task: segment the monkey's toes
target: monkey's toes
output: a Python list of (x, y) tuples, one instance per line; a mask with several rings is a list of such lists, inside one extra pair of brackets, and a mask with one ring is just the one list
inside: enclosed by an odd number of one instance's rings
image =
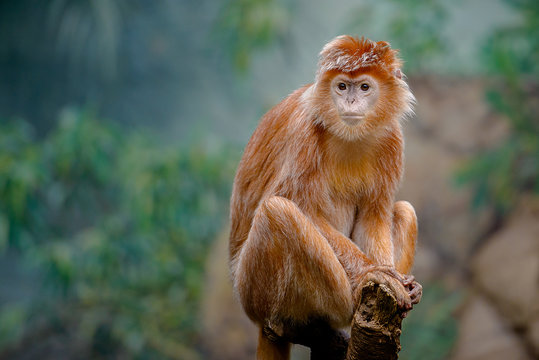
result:
[(417, 282), (418, 281), (413, 281), (407, 288), (409, 292), (408, 293), (411, 299), (412, 304), (416, 304), (420, 302), (422, 295), (422, 285)]
[(404, 274), (406, 275), (402, 275), (402, 283), (407, 291), (410, 297), (412, 305), (420, 302), (422, 295), (422, 286), (416, 281), (414, 276), (412, 275), (408, 275)]
[(399, 309), (406, 312), (412, 308), (413, 303), (409, 293), (409, 289), (404, 284), (405, 281), (402, 275), (395, 270), (384, 266), (374, 267), (365, 274), (362, 283), (364, 284), (370, 281), (380, 284), (385, 284), (392, 292), (395, 297)]

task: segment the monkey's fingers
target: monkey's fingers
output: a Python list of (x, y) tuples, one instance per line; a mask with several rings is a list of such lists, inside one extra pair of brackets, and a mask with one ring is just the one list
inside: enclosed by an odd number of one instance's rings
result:
[(415, 282), (415, 277), (412, 275), (403, 275), (403, 284), (406, 288), (407, 287), (411, 285)]
[(411, 284), (411, 290), (410, 288), (409, 295), (411, 299), (412, 303), (412, 304), (416, 304), (420, 302), (422, 295), (422, 285), (415, 281)]
[[(422, 286), (416, 281), (414, 280), (406, 286), (407, 291), (408, 289), (408, 294), (411, 300), (410, 307), (401, 313), (401, 318), (406, 318), (408, 314), (408, 312), (412, 309), (413, 305), (414, 305), (420, 302), (422, 295)], [(404, 276), (408, 279), (412, 278), (414, 277), (410, 275), (406, 275)]]

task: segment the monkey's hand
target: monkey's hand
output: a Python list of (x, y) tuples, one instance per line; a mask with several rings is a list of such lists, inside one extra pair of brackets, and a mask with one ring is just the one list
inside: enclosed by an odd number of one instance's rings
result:
[(373, 265), (365, 268), (360, 275), (360, 280), (355, 290), (354, 298), (357, 304), (360, 302), (361, 290), (368, 281), (372, 281), (379, 284), (383, 284), (390, 288), (394, 295), (398, 305), (402, 312), (402, 317), (406, 317), (408, 311), (412, 309), (413, 305), (419, 303), (422, 295), (422, 287), (415, 279), (412, 275), (402, 275), (392, 267), (389, 266)]

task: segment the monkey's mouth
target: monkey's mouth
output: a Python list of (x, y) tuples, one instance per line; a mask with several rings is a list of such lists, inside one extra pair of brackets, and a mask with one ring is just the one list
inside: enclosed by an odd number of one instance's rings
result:
[(357, 113), (350, 113), (346, 112), (348, 113), (344, 113), (341, 115), (341, 119), (347, 124), (351, 126), (355, 126), (356, 125), (363, 120), (364, 116)]

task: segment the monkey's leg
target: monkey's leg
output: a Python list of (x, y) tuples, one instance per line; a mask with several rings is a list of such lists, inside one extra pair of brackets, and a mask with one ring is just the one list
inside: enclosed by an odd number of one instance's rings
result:
[[(395, 267), (401, 274), (409, 274), (413, 264), (414, 257), (417, 238), (417, 220), (414, 208), (409, 202), (403, 201), (399, 201), (394, 204), (393, 215), (393, 223), (392, 232), (395, 255)], [(408, 291), (413, 304), (419, 303), (422, 293), (422, 288), (420, 284), (416, 282), (413, 276), (409, 275), (404, 275), (404, 280), (403, 284)]]
[(353, 313), (352, 291), (346, 273), (329, 244), (313, 224), (294, 203), (281, 197), (269, 197), (257, 209), (249, 235), (241, 250), (237, 265), (235, 286), (248, 316), (266, 331), (261, 332), (259, 343), (259, 359), (278, 358), (269, 354), (278, 352), (279, 340), (303, 325), (307, 325), (314, 319), (322, 319), (334, 328), (348, 325)]
[(417, 220), (414, 208), (412, 206), (409, 202), (403, 201), (399, 201), (394, 204), (393, 215), (393, 225), (392, 230), (395, 258), (395, 267), (400, 273), (407, 274), (409, 273), (412, 267), (414, 258), (417, 236)]
[(257, 359), (262, 360), (274, 360), (289, 359), (290, 353), (290, 343), (282, 337), (276, 336), (272, 333), (268, 333), (268, 329), (270, 332), (271, 330), (260, 326), (259, 333), (258, 343), (257, 350)]
[(417, 232), (416, 216), (413, 207), (407, 202), (390, 203), (387, 198), (377, 203), (364, 204), (358, 213), (354, 230), (352, 236), (354, 240), (360, 247), (373, 261), (362, 268), (363, 274), (358, 275), (359, 283), (358, 290), (369, 281), (377, 283), (384, 283), (392, 289), (398, 304), (403, 310), (410, 310), (413, 304), (419, 302), (421, 287), (411, 276), (401, 274), (409, 272), (413, 262)]

